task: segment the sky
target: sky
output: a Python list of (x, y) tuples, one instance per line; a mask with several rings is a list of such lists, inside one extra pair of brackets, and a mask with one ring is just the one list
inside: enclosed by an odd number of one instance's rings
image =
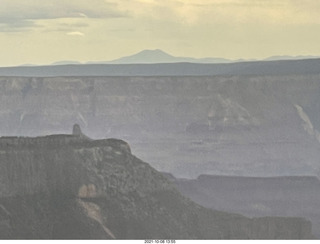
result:
[(133, 54), (145, 49), (160, 49), (174, 56), (183, 56), (199, 58), (208, 57), (218, 57), (232, 59), (261, 59), (276, 55), (320, 55), (320, 0), (315, 0), (0, 0), (0, 66), (12, 66), (24, 64), (49, 64), (53, 62), (64, 60), (73, 60), (81, 62), (94, 61), (106, 61)]

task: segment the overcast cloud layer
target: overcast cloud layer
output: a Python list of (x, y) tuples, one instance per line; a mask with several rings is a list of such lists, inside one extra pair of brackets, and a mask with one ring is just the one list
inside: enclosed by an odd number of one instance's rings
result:
[(320, 55), (320, 20), (318, 16), (320, 11), (320, 1), (316, 0), (185, 0), (52, 0), (0, 0), (0, 50), (2, 54), (0, 65), (16, 65), (24, 63), (30, 63), (43, 64), (65, 59), (69, 60), (86, 61), (109, 60), (134, 53), (144, 49), (153, 49), (160, 48), (176, 56), (240, 58), (263, 58), (274, 55)]
[(116, 5), (115, 3), (99, 0), (90, 0), (90, 5), (88, 0), (11, 0), (1, 0), (0, 17), (0, 22), (2, 27), (0, 31), (23, 31), (30, 30), (31, 26), (37, 27), (37, 20), (58, 19), (70, 18), (74, 19), (91, 18), (108, 18), (125, 17), (124, 13), (116, 9)]

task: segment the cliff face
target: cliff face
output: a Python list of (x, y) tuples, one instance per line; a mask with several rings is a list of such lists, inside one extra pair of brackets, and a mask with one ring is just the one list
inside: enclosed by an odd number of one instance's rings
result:
[(93, 140), (83, 137), (79, 135), (61, 135), (33, 138), (0, 138), (0, 145), (0, 238), (17, 239), (21, 238), (46, 239), (84, 238), (89, 239), (164, 239), (168, 238), (181, 239), (303, 239), (311, 238), (311, 223), (301, 218), (261, 218), (251, 219), (238, 215), (210, 210), (199, 206), (179, 194), (168, 180), (154, 169), (131, 154), (129, 145), (125, 142), (117, 139)]
[(320, 196), (320, 182), (317, 177), (305, 176), (271, 177), (247, 177), (225, 176), (202, 175), (195, 179), (190, 180), (182, 179), (177, 179), (172, 176), (165, 176), (171, 181), (175, 183), (177, 188), (181, 193), (197, 203), (208, 208), (229, 212), (233, 212), (252, 217), (271, 216), (296, 216), (306, 218), (312, 222), (313, 234), (320, 239), (320, 212), (319, 208)]
[(212, 76), (164, 77), (52, 77), (46, 78), (0, 77), (0, 135), (16, 135), (31, 136), (66, 133), (74, 122), (79, 123), (87, 134), (96, 138), (114, 137), (126, 139), (139, 157), (150, 163), (156, 169), (172, 173), (180, 177), (194, 178), (201, 174), (258, 176), (289, 175), (314, 175), (319, 172), (320, 144), (320, 115), (319, 110), (320, 74), (301, 74), (299, 75)]

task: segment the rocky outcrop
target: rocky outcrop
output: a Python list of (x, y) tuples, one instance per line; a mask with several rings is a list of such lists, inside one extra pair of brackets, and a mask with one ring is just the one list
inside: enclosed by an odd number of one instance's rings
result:
[(114, 139), (96, 140), (91, 140), (74, 135), (54, 135), (45, 137), (31, 138), (0, 138), (0, 238), (5, 239), (147, 239), (272, 239), (305, 239), (312, 238), (310, 222), (300, 218), (259, 218), (251, 219), (235, 214), (210, 210), (200, 206), (183, 197), (163, 175), (131, 154), (130, 147), (126, 142)]

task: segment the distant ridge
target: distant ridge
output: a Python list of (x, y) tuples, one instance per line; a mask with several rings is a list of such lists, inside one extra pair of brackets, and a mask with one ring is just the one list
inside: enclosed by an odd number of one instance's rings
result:
[[(224, 63), (245, 62), (258, 61), (258, 60), (250, 59), (239, 59), (233, 60), (224, 58), (212, 57), (201, 58), (185, 57), (177, 57), (169, 54), (163, 50), (159, 49), (150, 50), (146, 49), (132, 55), (119, 58), (111, 61), (95, 62), (89, 62), (86, 64), (95, 64), (99, 63), (110, 64), (144, 64), (167, 63), (212, 63), (210, 64), (217, 63)], [(267, 61), (288, 60), (294, 60), (309, 59), (320, 58), (320, 56), (310, 56), (312, 55), (298, 56), (279, 55), (277, 56), (272, 56), (265, 59), (260, 60), (259, 61)]]
[(74, 60), (63, 60), (57, 61), (47, 65), (27, 64), (23, 64), (18, 66), (46, 66), (69, 65), (94, 64), (157, 64), (180, 63), (185, 63), (208, 64), (222, 64), (233, 63), (246, 62), (269, 61), (292, 60), (315, 59), (320, 58), (320, 56), (308, 55), (291, 56), (287, 55), (281, 55), (271, 56), (267, 58), (258, 60), (259, 59), (230, 59), (215, 57), (196, 58), (183, 56), (183, 57), (178, 56), (174, 56), (160, 49), (156, 49), (150, 50), (151, 49), (146, 49), (134, 54), (122, 57), (113, 60), (105, 61), (95, 61), (81, 62)]
[(221, 64), (180, 63), (145, 64), (93, 64), (42, 66), (38, 66), (30, 67), (26, 66), (14, 67), (6, 67), (0, 68), (0, 76), (12, 76), (35, 77), (77, 76), (163, 76), (205, 76), (228, 75), (282, 75), (305, 74), (320, 74), (320, 59), (307, 59), (305, 60), (292, 60), (270, 61), (241, 62), (237, 63)]
[(133, 55), (120, 58), (106, 63), (115, 64), (136, 64), (141, 63), (139, 64), (148, 63), (178, 63), (182, 62), (195, 63), (227, 63), (232, 62), (234, 61), (222, 58), (203, 58), (199, 59), (188, 57), (176, 57), (169, 54), (159, 49), (154, 49), (156, 50), (144, 50), (138, 53)]
[(75, 65), (82, 64), (80, 62), (71, 60), (65, 60), (61, 61), (58, 61), (51, 64), (52, 65), (62, 65), (77, 64)]
[(285, 56), (278, 55), (280, 56), (272, 56), (265, 59), (263, 60), (268, 61), (285, 60), (294, 60), (311, 59), (316, 59), (320, 58), (320, 56), (304, 55), (295, 56), (291, 56), (283, 55)]
[(175, 62), (175, 57), (166, 53), (159, 49), (155, 49), (157, 50), (144, 50), (136, 54), (128, 56), (123, 57), (109, 62), (110, 63), (116, 64), (133, 63), (168, 63)]
[(320, 58), (320, 56), (304, 55), (306, 56), (294, 56), (282, 55), (272, 56), (265, 59), (260, 60), (252, 59), (238, 59), (234, 60), (230, 59), (215, 57), (198, 58), (188, 57), (184, 57), (186, 56), (180, 57), (174, 56), (160, 49), (149, 50), (147, 49), (139, 52), (135, 54), (123, 57), (110, 61), (87, 62), (87, 64), (145, 64), (168, 63), (209, 63), (213, 64), (220, 63), (248, 62), (257, 61), (267, 61), (290, 60), (294, 60), (309, 59)]

